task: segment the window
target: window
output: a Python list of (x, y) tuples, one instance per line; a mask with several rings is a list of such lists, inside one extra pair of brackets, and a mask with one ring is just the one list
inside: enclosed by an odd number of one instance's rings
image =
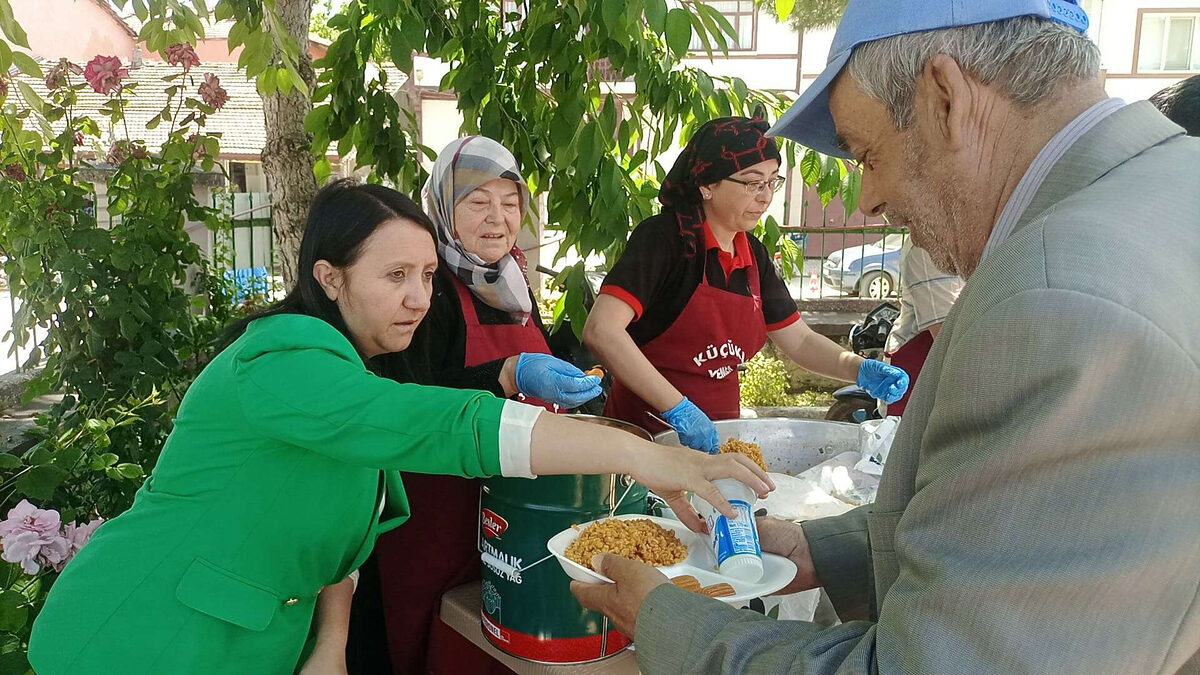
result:
[(1165, 12), (1143, 13), (1140, 18), (1140, 40), (1138, 49), (1137, 70), (1141, 72), (1168, 71), (1200, 71), (1200, 12)]
[[(730, 23), (738, 37), (736, 41), (729, 41), (727, 37), (729, 51), (752, 51), (756, 49), (757, 26), (757, 12), (754, 0), (733, 0), (731, 1), (706, 1), (707, 5), (721, 13)], [(689, 51), (704, 51), (704, 44), (694, 32), (689, 47)], [(713, 44), (715, 50), (717, 45)]]

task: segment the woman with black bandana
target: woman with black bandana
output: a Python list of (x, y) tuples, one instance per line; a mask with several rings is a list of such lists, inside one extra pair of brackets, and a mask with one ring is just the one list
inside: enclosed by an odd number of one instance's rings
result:
[(779, 176), (780, 156), (775, 141), (765, 135), (769, 125), (757, 116), (717, 118), (699, 127), (666, 177), (658, 195), (664, 211), (642, 222), (632, 234), (625, 251), (606, 278), (584, 331), (584, 341), (615, 377), (605, 414), (657, 432), (673, 426), (684, 445), (708, 452), (718, 451), (718, 435), (711, 419), (737, 418), (740, 413), (737, 366), (755, 356), (769, 337), (785, 355), (804, 368), (839, 380), (854, 381), (877, 397), (890, 402), (901, 398), (909, 384), (904, 371), (875, 360), (866, 360), (813, 331), (801, 320), (791, 296), (762, 243), (751, 234), (785, 180)]

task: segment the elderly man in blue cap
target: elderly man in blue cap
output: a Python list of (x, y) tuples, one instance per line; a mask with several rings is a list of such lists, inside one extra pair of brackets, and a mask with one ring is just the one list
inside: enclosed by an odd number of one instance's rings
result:
[(907, 226), (940, 267), (969, 280), (929, 354), (895, 440), (875, 503), (841, 516), (801, 524), (759, 519), (762, 548), (792, 558), (800, 571), (786, 592), (824, 586), (845, 622), (828, 628), (801, 621), (778, 621), (673, 587), (656, 569), (614, 556), (597, 556), (595, 567), (617, 583), (572, 586), (582, 604), (603, 611), (635, 639), (642, 673), (998, 674), (1019, 673), (1110, 675), (1198, 673), (1200, 667), (1200, 324), (1200, 144), (1145, 101), (1129, 104), (1107, 97), (1099, 78), (1099, 51), (1085, 36), (1087, 15), (1067, 0), (849, 0), (825, 70), (775, 126), (774, 132), (820, 151), (857, 160), (863, 174), (862, 211)]

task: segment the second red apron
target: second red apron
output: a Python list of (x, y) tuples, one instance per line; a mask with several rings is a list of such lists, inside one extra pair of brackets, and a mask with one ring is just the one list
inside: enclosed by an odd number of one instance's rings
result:
[[(449, 476), (401, 473), (412, 515), (406, 523), (380, 538), (375, 549), (378, 561), (390, 658), (395, 675), (423, 673), (446, 675), (477, 673), (484, 675), (509, 675), (510, 671), (439, 619), (441, 596), (448, 590), (480, 579), (480, 555), (477, 547), (480, 480)], [(462, 308), (466, 331), (465, 366), (472, 366), (525, 352), (551, 353), (537, 323), (481, 325), (470, 290), (455, 278), (454, 285)], [(427, 548), (434, 543), (438, 554), (432, 559), (412, 553)], [(556, 407), (536, 399), (521, 397), (522, 401), (554, 411)]]
[(887, 354), (890, 364), (902, 369), (909, 375), (911, 385), (901, 399), (896, 402), (887, 405), (887, 415), (902, 415), (915, 385), (919, 374), (928, 355), (934, 341), (932, 333), (927, 329), (919, 333), (894, 351)]
[[(647, 359), (670, 383), (713, 420), (740, 417), (740, 393), (737, 367), (754, 356), (766, 343), (767, 334), (763, 311), (758, 268), (753, 256), (748, 255), (750, 263), (746, 268), (750, 292), (749, 296), (717, 288), (708, 283), (707, 270), (702, 271), (701, 282), (680, 315), (664, 332), (639, 348)], [(605, 416), (622, 419), (656, 434), (669, 428), (656, 419), (662, 412), (654, 409), (620, 382), (614, 381), (604, 411)]]

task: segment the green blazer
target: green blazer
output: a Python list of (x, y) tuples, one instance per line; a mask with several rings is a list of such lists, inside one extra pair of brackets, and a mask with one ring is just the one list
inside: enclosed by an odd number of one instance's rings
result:
[(805, 622), (775, 621), (666, 585), (650, 593), (635, 626), (639, 664), (645, 675), (723, 673), (746, 675), (842, 675), (897, 674), (1194, 675), (1200, 672), (1200, 340), (1195, 311), (1200, 304), (1200, 139), (1189, 137), (1143, 100), (1116, 111), (1082, 136), (1052, 168), (1010, 237), (983, 261), (967, 283), (929, 354), (893, 443), (875, 503), (837, 517), (809, 521), (804, 527), (818, 575), (843, 616), (872, 607), (874, 621), (851, 621), (828, 628)]
[[(308, 634), (318, 592), (356, 569), (370, 551), (378, 534), (401, 524), (410, 513), (396, 470), (480, 477), (500, 474), (499, 425), (505, 401), (484, 393), (400, 384), (371, 374), (349, 341), (328, 323), (305, 315), (278, 315), (253, 321), (244, 335), (212, 361), (187, 392), (157, 466), (138, 493), (131, 509), (103, 525), (58, 578), (33, 629), (28, 657), (38, 675), (84, 674), (292, 674)], [(413, 551), (435, 565), (436, 551)]]

